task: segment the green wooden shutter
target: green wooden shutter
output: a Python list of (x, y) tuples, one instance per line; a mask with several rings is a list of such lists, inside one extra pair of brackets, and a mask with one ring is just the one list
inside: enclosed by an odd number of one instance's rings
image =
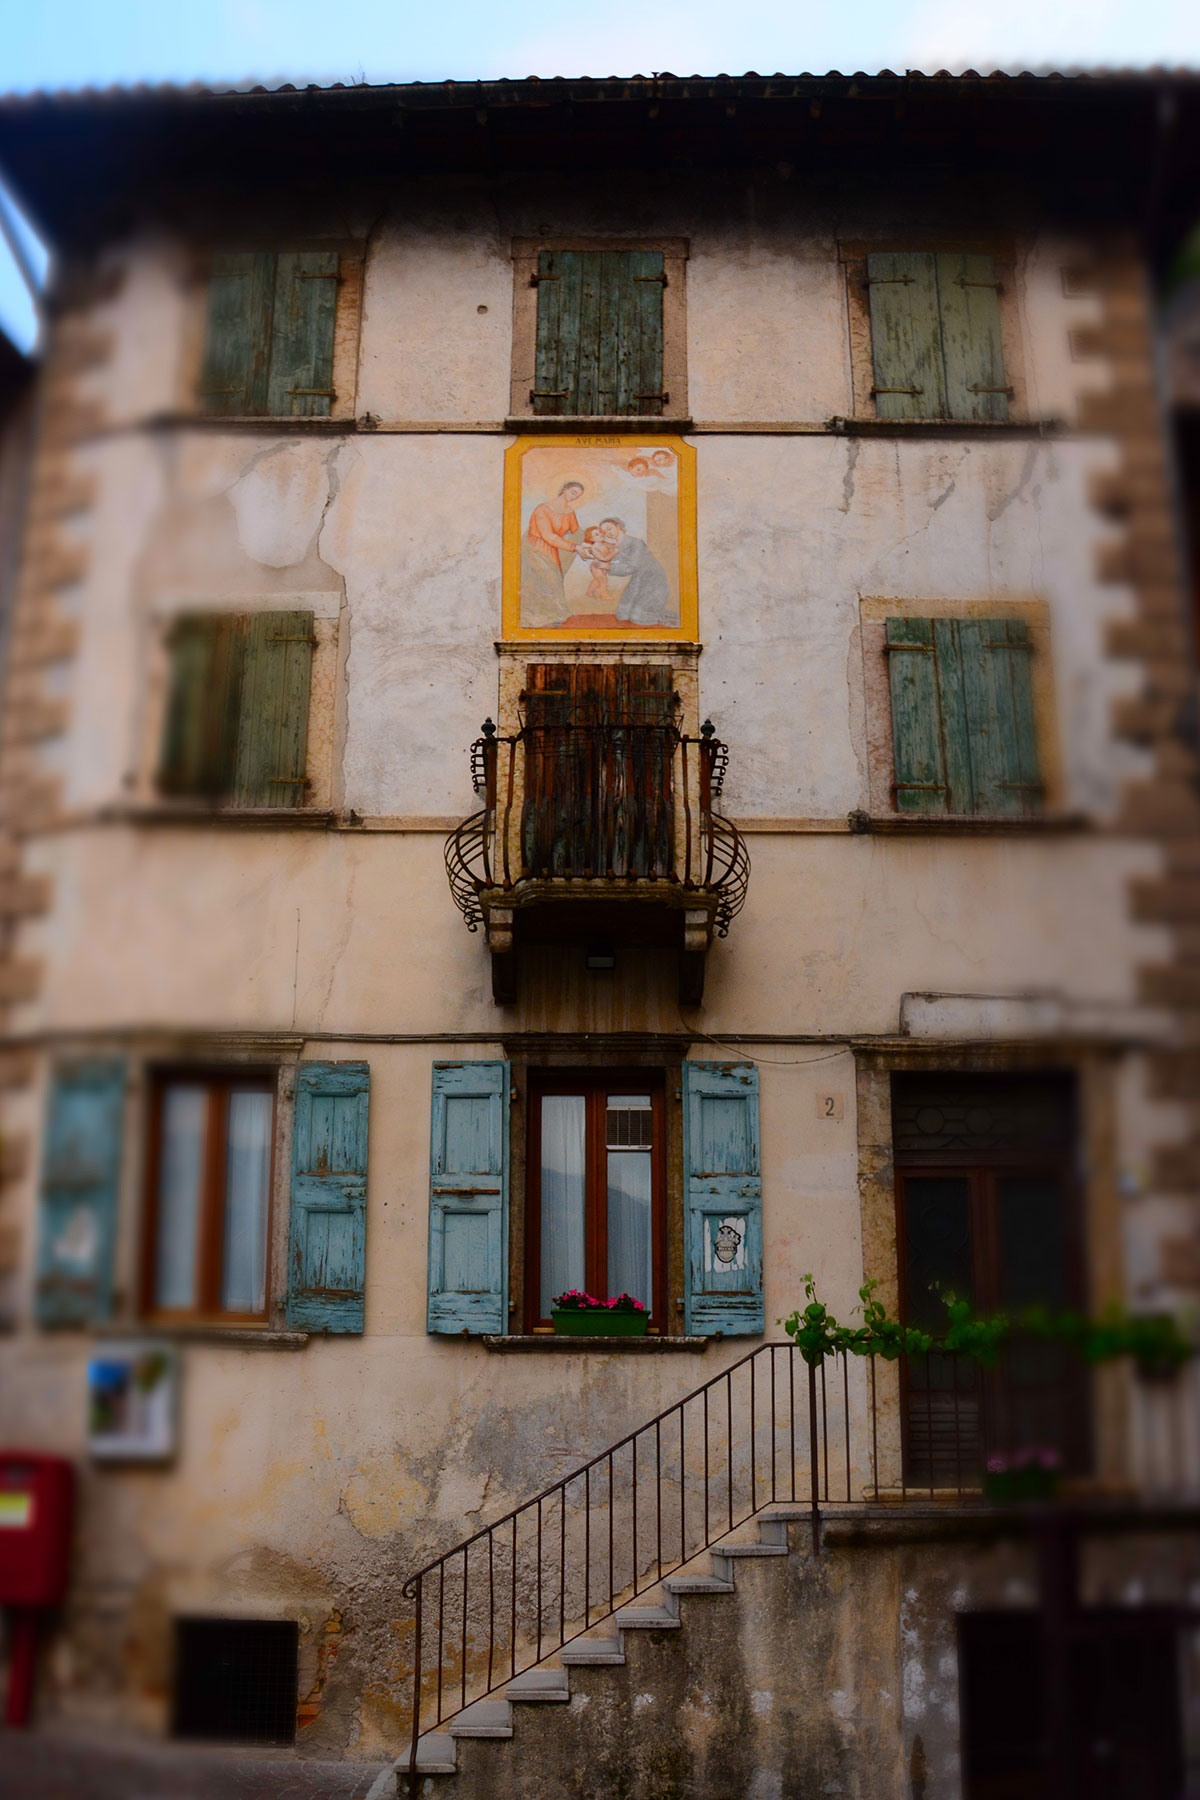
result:
[(433, 1066), (427, 1328), (430, 1333), (465, 1335), (506, 1333), (507, 1329), (509, 1064), (503, 1061), (438, 1064)]
[(534, 411), (549, 414), (660, 416), (663, 406), (663, 255), (655, 251), (542, 251), (539, 256)]
[(745, 1335), (764, 1331), (762, 1272), (762, 1195), (759, 1154), (758, 1071), (753, 1064), (685, 1062), (683, 1066), (686, 1272), (685, 1285), (685, 1329), (689, 1335)]
[(1007, 420), (1009, 409), (1001, 337), (999, 303), (994, 263), (992, 256), (960, 253), (941, 253), (936, 259), (947, 413), (954, 419)]
[(41, 1175), (35, 1316), (43, 1327), (82, 1325), (109, 1317), (112, 1309), (113, 1266), (125, 1088), (125, 1064), (116, 1059), (63, 1067), (53, 1073), (50, 1086)]
[(253, 614), (246, 623), (246, 650), (237, 739), (235, 797), (240, 806), (295, 807), (303, 804), (306, 792), (307, 737), (312, 651), (315, 642), (312, 611)]
[(1042, 787), (1039, 777), (1030, 667), (1031, 647), (1023, 619), (978, 620), (966, 619), (955, 622), (960, 650), (972, 788), (971, 811), (988, 814), (1029, 813), (1041, 809)]
[(949, 810), (947, 780), (943, 744), (934, 622), (930, 618), (889, 618), (886, 623), (886, 643), (891, 700), (895, 806), (901, 812), (943, 812)]
[(170, 675), (158, 780), (161, 791), (170, 796), (221, 799), (234, 792), (246, 635), (246, 619), (227, 615), (182, 615), (172, 626), (170, 645)]
[(267, 412), (276, 258), (272, 254), (231, 253), (214, 256), (210, 279), (206, 345), (198, 398), (208, 412), (227, 415), (255, 415)]
[(329, 416), (334, 395), (332, 386), (334, 331), (340, 260), (336, 251), (303, 251), (277, 255), (267, 408), (272, 416)]
[(875, 401), (879, 418), (927, 418), (943, 416), (946, 404), (935, 257), (922, 252), (874, 253), (867, 257)]
[(297, 1072), (293, 1131), (286, 1317), (290, 1328), (334, 1334), (355, 1334), (363, 1331), (368, 1140), (369, 1066), (362, 1062), (301, 1064)]

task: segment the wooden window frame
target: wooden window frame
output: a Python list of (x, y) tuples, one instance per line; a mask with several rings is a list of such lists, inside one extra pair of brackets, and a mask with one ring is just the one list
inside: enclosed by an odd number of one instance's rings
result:
[[(907, 1182), (924, 1177), (961, 1178), (967, 1181), (971, 1244), (972, 1307), (979, 1312), (996, 1312), (1006, 1304), (998, 1286), (1001, 1273), (996, 1182), (1004, 1174), (1049, 1177), (1057, 1182), (1062, 1198), (1068, 1307), (1084, 1311), (1088, 1289), (1084, 1229), (1084, 1197), (1070, 1149), (1000, 1149), (972, 1151), (961, 1149), (942, 1151), (894, 1151), (894, 1186), (898, 1304), (901, 1321), (909, 1320), (907, 1212)], [(1084, 1408), (1077, 1448), (1081, 1473), (1092, 1468), (1096, 1451), (1096, 1433), (1089, 1406), (1090, 1389), (1082, 1369), (1077, 1374)], [(901, 1369), (902, 1403), (900, 1413), (902, 1452), (906, 1471), (911, 1468), (909, 1376), (907, 1365)], [(977, 1370), (983, 1407), (995, 1406), (997, 1373), (980, 1364)]]
[[(233, 236), (194, 256), (188, 278), (188, 299), (178, 399), (180, 411), (211, 421), (215, 429), (234, 421), (251, 420), (256, 424), (285, 420), (289, 429), (328, 430), (330, 419), (353, 419), (356, 415), (358, 371), (366, 255), (361, 239), (306, 239), (299, 234), (270, 243)], [(276, 255), (302, 251), (333, 251), (340, 258), (333, 338), (332, 384), (334, 392), (328, 415), (214, 413), (205, 408), (201, 391), (207, 341), (209, 294), (214, 257), (219, 253), (254, 252)]]
[[(913, 427), (935, 426), (947, 431), (989, 428), (996, 430), (1030, 419), (1018, 286), (1017, 247), (1011, 238), (948, 233), (900, 239), (892, 235), (875, 240), (845, 240), (839, 243), (838, 255), (845, 272), (852, 394), (851, 416), (858, 419), (879, 419), (881, 427), (902, 432)], [(1000, 330), (1006, 380), (1011, 390), (1008, 420), (979, 422), (935, 415), (917, 419), (887, 419), (880, 417), (873, 392), (875, 383), (867, 263), (868, 256), (881, 253), (972, 253), (992, 256), (999, 290)]]
[(541, 1166), (541, 1098), (547, 1094), (585, 1094), (587, 1103), (585, 1147), (586, 1188), (585, 1211), (585, 1290), (606, 1299), (607, 1276), (595, 1286), (595, 1273), (607, 1267), (606, 1170), (605, 1099), (611, 1092), (649, 1092), (651, 1099), (654, 1139), (651, 1155), (652, 1209), (651, 1229), (653, 1294), (649, 1330), (652, 1335), (669, 1334), (667, 1270), (668, 1234), (666, 1081), (670, 1071), (654, 1067), (586, 1066), (575, 1068), (530, 1069), (528, 1077), (527, 1142), (524, 1241), (524, 1329), (528, 1335), (542, 1335), (553, 1327), (539, 1315), (541, 1248), (540, 1170)]
[[(541, 427), (569, 427), (598, 419), (621, 428), (644, 432), (668, 430), (689, 419), (687, 380), (686, 268), (689, 251), (687, 238), (627, 237), (548, 236), (512, 240), (514, 275), (513, 350), (509, 418), (516, 420), (537, 420)], [(609, 252), (646, 251), (662, 254), (664, 275), (662, 383), (667, 399), (659, 415), (538, 415), (530, 396), (535, 384), (537, 333), (537, 277), (539, 258), (543, 251)]]
[[(149, 1080), (149, 1104), (140, 1277), (140, 1311), (143, 1318), (164, 1323), (267, 1324), (271, 1310), (277, 1138), (279, 1105), (277, 1068), (200, 1068), (185, 1064), (156, 1067)], [(271, 1151), (267, 1182), (267, 1212), (264, 1228), (266, 1250), (264, 1306), (260, 1312), (227, 1311), (219, 1301), (223, 1244), (223, 1220), (230, 1093), (240, 1090), (261, 1092), (266, 1088), (271, 1092)], [(167, 1308), (157, 1305), (154, 1292), (158, 1228), (158, 1189), (161, 1170), (163, 1099), (167, 1087), (176, 1084), (204, 1086), (210, 1094), (204, 1153), (197, 1254), (197, 1304), (190, 1308)], [(211, 1095), (221, 1095), (220, 1106), (211, 1106)]]

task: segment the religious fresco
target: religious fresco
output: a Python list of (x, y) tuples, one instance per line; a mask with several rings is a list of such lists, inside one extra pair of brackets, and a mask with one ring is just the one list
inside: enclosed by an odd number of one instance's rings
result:
[(676, 436), (620, 434), (522, 438), (506, 452), (503, 634), (510, 638), (618, 639), (625, 637), (694, 641), (697, 631), (694, 450)]

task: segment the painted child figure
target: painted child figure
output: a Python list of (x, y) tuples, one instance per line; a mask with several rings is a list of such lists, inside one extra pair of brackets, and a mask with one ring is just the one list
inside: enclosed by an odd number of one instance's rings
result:
[(585, 530), (583, 536), (587, 551), (582, 552), (587, 558), (591, 574), (586, 597), (590, 600), (602, 601), (610, 610), (613, 598), (607, 579), (607, 566), (618, 553), (619, 544), (606, 535), (598, 525)]

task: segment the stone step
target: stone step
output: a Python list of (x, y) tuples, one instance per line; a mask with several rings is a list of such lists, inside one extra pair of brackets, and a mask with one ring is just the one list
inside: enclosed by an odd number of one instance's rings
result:
[(504, 1688), (504, 1695), (507, 1701), (534, 1702), (570, 1702), (569, 1676), (566, 1669), (540, 1667), (528, 1670), (509, 1681)]
[(742, 1558), (784, 1556), (789, 1555), (787, 1544), (761, 1543), (723, 1544), (711, 1551), (713, 1558)]
[[(417, 1751), (417, 1767), (420, 1774), (453, 1774), (457, 1772), (457, 1753), (453, 1738), (446, 1732), (427, 1733), (418, 1740)], [(400, 1775), (407, 1774), (408, 1756), (401, 1758), (397, 1766)]]
[(582, 1638), (566, 1646), (560, 1653), (563, 1664), (567, 1666), (622, 1666), (626, 1660), (618, 1637), (604, 1637), (594, 1639)]
[(692, 1575), (667, 1577), (663, 1585), (671, 1596), (731, 1594), (735, 1591), (733, 1582), (711, 1575)]
[(619, 1630), (633, 1629), (664, 1630), (680, 1629), (680, 1619), (663, 1607), (636, 1607), (630, 1606), (619, 1609), (615, 1615), (615, 1622)]
[(511, 1738), (513, 1734), (511, 1707), (506, 1699), (491, 1697), (471, 1704), (456, 1716), (449, 1726), (449, 1733), (452, 1738), (466, 1737), (485, 1738)]

